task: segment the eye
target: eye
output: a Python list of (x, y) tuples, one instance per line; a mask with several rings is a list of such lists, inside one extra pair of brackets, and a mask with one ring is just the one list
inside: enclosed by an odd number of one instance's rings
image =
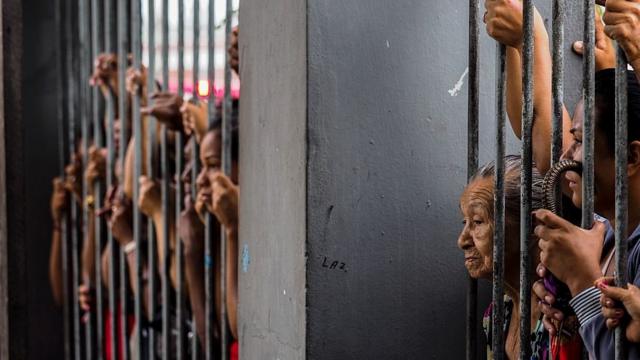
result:
[(465, 219), (464, 218), (461, 222), (464, 227), (467, 223), (467, 220)]
[(474, 225), (479, 226), (485, 223), (483, 222), (485, 221), (480, 220), (474, 219)]

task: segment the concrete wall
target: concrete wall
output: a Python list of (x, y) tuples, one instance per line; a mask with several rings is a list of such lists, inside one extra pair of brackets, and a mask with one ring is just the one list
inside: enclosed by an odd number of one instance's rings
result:
[(306, 158), (306, 5), (305, 1), (283, 0), (265, 2), (258, 0), (242, 0), (240, 7), (240, 24), (242, 94), (240, 128), (241, 137), (240, 148), (240, 261), (239, 312), (240, 354), (243, 359), (302, 359), (305, 353), (305, 318)]
[[(306, 8), (289, 0), (270, 0), (269, 5), (253, 0), (245, 0), (240, 9), (242, 59), (241, 148), (241, 246), (247, 243), (251, 259), (247, 273), (241, 273), (241, 354), (244, 359), (280, 358), (297, 359), (304, 350), (308, 359), (459, 359), (464, 357), (464, 321), (466, 274), (456, 240), (461, 226), (457, 200), (466, 180), (467, 54), (468, 2), (355, 0), (348, 2), (308, 0)], [(495, 45), (481, 29), (481, 164), (494, 158), (495, 86)], [(306, 234), (306, 342), (300, 344), (301, 301), (296, 292), (289, 311), (283, 313), (285, 285), (305, 269), (299, 262), (304, 239), (300, 239), (304, 201), (299, 198), (304, 179), (300, 174), (302, 141), (307, 141)], [(572, 41), (581, 37), (580, 10), (570, 5), (571, 24), (567, 28), (567, 105), (571, 112), (579, 95), (580, 59), (568, 50)], [(291, 344), (278, 334), (299, 331), (295, 344), (301, 352), (288, 352)], [(306, 88), (298, 83), (305, 80), (301, 54), (306, 23)], [(488, 305), (488, 282), (481, 284), (480, 312)], [(293, 118), (291, 109), (300, 107), (307, 96), (306, 126), (298, 111)], [(519, 153), (519, 144), (509, 131), (508, 153)], [(550, 5), (539, 3), (543, 16), (549, 21)]]

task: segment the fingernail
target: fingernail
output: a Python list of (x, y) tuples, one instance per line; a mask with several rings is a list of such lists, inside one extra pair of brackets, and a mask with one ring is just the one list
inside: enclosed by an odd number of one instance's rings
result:
[(622, 317), (624, 314), (622, 310), (617, 310), (616, 309), (615, 314), (617, 317)]
[(608, 289), (608, 286), (603, 282), (602, 281), (599, 285), (600, 288), (604, 290)]
[(606, 306), (610, 307), (614, 306), (613, 305), (612, 301), (608, 300), (605, 302)]
[(547, 303), (550, 304), (551, 304), (553, 300), (552, 297), (547, 295), (548, 296), (544, 296), (546, 297), (544, 298)]
[(555, 313), (554, 316), (557, 320), (562, 320), (563, 318), (563, 314), (561, 313)]
[(574, 48), (578, 50), (582, 50), (583, 46), (582, 42), (580, 41), (574, 43)]

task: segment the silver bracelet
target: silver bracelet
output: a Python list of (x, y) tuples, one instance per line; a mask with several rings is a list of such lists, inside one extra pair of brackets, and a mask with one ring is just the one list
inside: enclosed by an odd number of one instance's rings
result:
[(127, 255), (136, 250), (137, 246), (135, 241), (132, 241), (128, 243), (123, 247), (123, 252)]

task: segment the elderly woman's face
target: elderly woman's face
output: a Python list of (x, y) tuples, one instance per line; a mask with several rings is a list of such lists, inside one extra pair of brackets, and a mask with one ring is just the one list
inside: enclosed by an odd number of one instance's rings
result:
[(460, 202), (461, 211), (463, 216), (463, 228), (457, 242), (459, 247), (464, 253), (465, 265), (471, 277), (476, 278), (491, 278), (492, 274), (493, 223), (493, 221), (490, 216), (493, 183), (491, 179), (479, 179), (468, 185), (461, 197)]

